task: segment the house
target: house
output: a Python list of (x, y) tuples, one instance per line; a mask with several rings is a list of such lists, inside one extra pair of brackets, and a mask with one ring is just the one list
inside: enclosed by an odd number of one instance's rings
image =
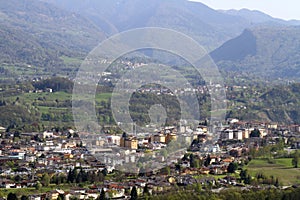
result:
[(176, 140), (177, 139), (177, 135), (173, 133), (168, 133), (166, 137), (166, 139), (165, 139), (167, 144), (171, 142), (172, 141)]
[(220, 138), (224, 140), (233, 140), (234, 139), (234, 135), (233, 130), (229, 129), (226, 129), (222, 131), (220, 135)]
[(125, 187), (119, 184), (115, 183), (110, 183), (112, 184), (109, 184), (106, 192), (108, 197), (111, 198), (120, 198), (124, 196), (125, 194)]
[(53, 136), (53, 132), (49, 132), (45, 131), (44, 133), (43, 131), (43, 136), (44, 140), (46, 138), (52, 138)]
[(198, 128), (202, 130), (203, 133), (207, 133), (208, 131), (208, 127), (207, 126), (199, 125)]
[(198, 174), (198, 169), (192, 168), (187, 168), (183, 169), (181, 174), (184, 175), (193, 175)]
[(61, 147), (63, 149), (67, 149), (76, 147), (76, 143), (74, 142), (64, 142)]
[(34, 187), (36, 185), (36, 181), (32, 180), (26, 180), (22, 181), (21, 185), (23, 185), (23, 188), (30, 187)]
[(197, 182), (192, 176), (188, 175), (182, 175), (178, 177), (177, 178), (177, 184), (180, 185), (188, 185), (195, 184)]
[(234, 130), (233, 133), (234, 134), (233, 137), (234, 139), (239, 140), (243, 140), (244, 138), (243, 139), (243, 134), (242, 130)]
[(9, 180), (3, 180), (1, 184), (1, 187), (4, 188), (8, 189), (13, 188), (15, 188), (16, 185), (13, 181)]
[(234, 118), (230, 118), (227, 120), (229, 124), (234, 124), (239, 122), (239, 120)]
[(208, 175), (210, 171), (210, 169), (206, 167), (202, 167), (200, 170), (200, 174)]
[(42, 200), (42, 195), (29, 195), (28, 198), (30, 200)]
[(125, 145), (124, 146), (125, 148), (134, 149), (138, 149), (138, 143), (137, 139), (133, 138), (126, 138), (125, 141)]
[(64, 155), (64, 159), (72, 159), (74, 157), (73, 154), (69, 154), (67, 153), (65, 154)]
[(69, 191), (71, 192), (68, 194), (69, 199), (77, 199), (82, 200), (86, 199), (86, 194), (84, 193), (78, 193), (73, 191)]
[(86, 199), (95, 199), (99, 196), (99, 192), (96, 190), (87, 190), (86, 193), (86, 197), (87, 195)]
[(228, 184), (235, 185), (237, 184), (237, 181), (235, 177), (229, 176), (227, 176), (222, 179), (223, 182)]
[(7, 129), (1, 126), (0, 127), (0, 133), (4, 133), (6, 130)]
[(70, 198), (73, 199), (71, 198), (84, 199), (88, 199), (87, 196), (88, 198), (87, 190), (83, 188), (72, 188), (68, 194), (68, 196), (72, 197)]
[(218, 166), (220, 165), (217, 166), (213, 166), (210, 170), (210, 174), (219, 175), (221, 175), (227, 172), (227, 167), (223, 166)]
[(206, 177), (204, 178), (203, 178), (199, 180), (200, 184), (205, 185), (207, 184), (215, 186), (214, 185), (216, 184), (216, 180), (212, 177)]
[(267, 124), (267, 128), (270, 129), (277, 129), (278, 128), (278, 124), (274, 123), (269, 123), (271, 124)]
[(227, 166), (232, 162), (233, 162), (234, 159), (230, 158), (226, 158), (222, 160), (222, 163), (226, 166)]
[(161, 134), (157, 134), (153, 136), (153, 142), (162, 143), (166, 143), (166, 136), (164, 134), (160, 133)]
[(295, 140), (291, 142), (291, 147), (294, 149), (300, 149), (300, 138), (295, 138)]
[(53, 89), (51, 88), (46, 88), (45, 92), (52, 93), (53, 91)]
[(131, 149), (138, 149), (138, 141), (135, 137), (129, 136), (128, 137), (126, 133), (124, 133), (120, 140), (120, 147), (123, 147)]
[(181, 165), (182, 167), (187, 168), (185, 167), (190, 167), (190, 162), (188, 161), (183, 161)]
[(249, 129), (241, 128), (243, 129), (238, 129), (242, 131), (243, 137), (242, 135), (243, 139), (248, 139), (250, 134), (250, 130)]
[(46, 195), (49, 200), (57, 200), (59, 196), (60, 193), (57, 191), (52, 191), (48, 193), (46, 194), (48, 195)]
[(113, 144), (119, 146), (120, 146), (120, 142), (121, 138), (122, 137), (114, 135), (110, 135), (106, 137), (108, 144)]
[(268, 135), (266, 129), (264, 128), (259, 128), (259, 130), (261, 134), (261, 138), (262, 138)]
[(72, 195), (70, 192), (65, 192), (65, 200), (71, 200), (73, 196)]
[(213, 155), (210, 156), (211, 161), (210, 159), (210, 164), (216, 163), (220, 161), (220, 157)]
[(135, 182), (135, 184), (139, 186), (140, 187), (145, 187), (147, 182), (145, 181), (147, 180), (137, 179)]

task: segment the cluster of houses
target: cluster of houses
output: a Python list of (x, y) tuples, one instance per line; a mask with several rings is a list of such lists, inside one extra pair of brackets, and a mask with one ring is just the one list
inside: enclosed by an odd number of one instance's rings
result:
[(153, 144), (158, 143), (165, 145), (171, 142), (172, 140), (176, 140), (177, 136), (175, 127), (167, 127), (165, 129), (154, 134), (147, 134), (143, 136), (145, 137), (140, 137), (138, 138), (137, 136), (131, 135), (125, 133), (124, 132), (122, 136), (116, 135), (110, 135), (106, 136), (102, 143), (98, 143), (103, 146), (106, 142), (109, 144), (120, 146), (120, 147), (125, 148), (136, 150), (141, 147), (151, 149), (155, 149), (155, 148)]
[[(46, 194), (32, 195), (31, 199), (38, 200), (48, 198), (52, 200), (63, 194), (67, 200), (74, 197), (79, 199), (96, 198), (102, 188), (109, 197), (119, 198), (125, 197), (133, 186), (137, 187), (139, 193), (143, 193), (146, 184), (150, 191), (157, 192), (170, 188), (174, 184), (187, 184), (199, 181), (205, 183), (214, 182), (210, 179), (196, 180), (194, 176), (210, 174), (226, 174), (229, 164), (233, 162), (243, 162), (243, 155), (249, 151), (251, 143), (251, 134), (255, 129), (261, 134), (255, 139), (267, 138), (274, 141), (280, 137), (292, 148), (300, 148), (300, 125), (281, 126), (273, 123), (245, 122), (235, 119), (231, 119), (226, 123), (214, 129), (220, 137), (217, 143), (203, 150), (202, 145), (211, 138), (210, 128), (204, 125), (200, 125), (193, 129), (188, 126), (172, 127), (167, 127), (152, 134), (136, 135), (132, 134), (114, 135), (110, 134), (96, 135), (96, 139), (89, 145), (80, 134), (71, 129), (65, 132), (56, 132), (48, 131), (41, 133), (7, 133), (4, 128), (0, 129), (1, 138), (0, 143), (0, 188), (15, 188), (34, 187), (42, 173), (57, 174), (66, 174), (71, 170), (79, 168), (89, 172), (97, 172), (107, 168), (108, 173), (112, 173), (118, 166), (137, 162), (138, 158), (143, 157), (150, 153), (153, 157), (152, 163), (168, 161), (170, 169), (168, 173), (159, 170), (142, 178), (117, 183), (109, 181), (104, 182), (100, 185), (92, 185), (89, 189), (73, 188), (68, 191), (56, 190)], [(165, 155), (157, 153), (179, 139), (190, 145), (185, 151), (178, 151), (176, 155), (167, 159)], [(190, 161), (182, 159), (188, 150), (201, 164), (209, 157), (209, 161), (206, 165), (192, 166)], [(97, 154), (111, 156), (99, 160)], [(115, 153), (114, 149), (120, 149), (119, 153)], [(221, 184), (227, 180), (219, 180)], [(90, 145), (94, 148), (89, 149)]]
[(300, 125), (281, 125), (274, 123), (252, 122), (240, 121), (236, 119), (228, 119), (228, 123), (226, 125), (222, 125), (219, 129), (220, 141), (243, 141), (247, 139), (251, 138), (251, 132), (255, 131), (259, 132), (259, 138), (276, 138), (281, 137), (287, 143), (293, 137), (293, 142), (290, 147), (296, 148), (295, 147), (299, 148), (300, 129)]

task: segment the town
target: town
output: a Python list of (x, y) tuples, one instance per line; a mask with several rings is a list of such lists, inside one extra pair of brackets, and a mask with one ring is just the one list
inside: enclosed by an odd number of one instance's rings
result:
[[(0, 186), (11, 191), (18, 189), (35, 188), (37, 192), (29, 192), (25, 198), (36, 200), (49, 199), (53, 200), (60, 199), (99, 199), (101, 195), (113, 199), (126, 199), (133, 195), (141, 196), (165, 193), (176, 186), (185, 187), (200, 184), (202, 188), (207, 188), (216, 193), (229, 187), (227, 186), (242, 188), (263, 188), (272, 186), (280, 188), (292, 187), (291, 184), (280, 183), (280, 177), (268, 177), (263, 174), (252, 175), (242, 167), (257, 158), (263, 158), (270, 162), (276, 162), (276, 158), (291, 158), (294, 168), (298, 167), (299, 157), (297, 149), (300, 149), (300, 125), (282, 125), (274, 123), (266, 123), (255, 121), (241, 121), (237, 119), (229, 119), (214, 130), (218, 138), (214, 143), (210, 143), (212, 135), (206, 121), (200, 123), (197, 127), (193, 128), (186, 125), (166, 127), (152, 134), (133, 134), (123, 133), (123, 135), (109, 134), (105, 133), (96, 135), (92, 140), (85, 140), (86, 133), (81, 133), (71, 129), (63, 131), (52, 130), (39, 133), (7, 132), (5, 128), (1, 127), (1, 144), (0, 148), (1, 176)], [(173, 144), (177, 144), (177, 140), (184, 144), (167, 149)], [(41, 187), (48, 188), (48, 191), (42, 192)]]

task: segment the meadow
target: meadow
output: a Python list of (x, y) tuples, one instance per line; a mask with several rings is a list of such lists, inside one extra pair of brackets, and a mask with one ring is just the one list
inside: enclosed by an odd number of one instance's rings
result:
[(251, 175), (252, 176), (256, 176), (256, 174), (261, 173), (269, 177), (273, 176), (274, 178), (278, 178), (280, 183), (285, 186), (296, 184), (300, 184), (300, 168), (294, 168), (292, 165), (292, 159), (290, 158), (282, 158), (280, 159), (275, 159), (274, 162), (270, 163), (267, 159), (257, 159), (251, 160), (251, 162), (245, 167)]

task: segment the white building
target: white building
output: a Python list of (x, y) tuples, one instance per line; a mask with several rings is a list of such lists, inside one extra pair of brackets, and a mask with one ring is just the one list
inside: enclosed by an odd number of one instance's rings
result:
[(231, 140), (234, 139), (234, 135), (233, 130), (230, 129), (226, 129), (222, 131), (221, 134), (221, 139), (227, 140)]
[(119, 146), (120, 146), (120, 141), (121, 137), (119, 136), (111, 135), (106, 137), (108, 145), (109, 144), (113, 144)]
[(53, 136), (53, 132), (49, 132), (45, 131), (44, 133), (43, 131), (43, 138), (52, 138)]
[(242, 130), (234, 130), (234, 139), (241, 140), (245, 139), (243, 138), (243, 134)]

